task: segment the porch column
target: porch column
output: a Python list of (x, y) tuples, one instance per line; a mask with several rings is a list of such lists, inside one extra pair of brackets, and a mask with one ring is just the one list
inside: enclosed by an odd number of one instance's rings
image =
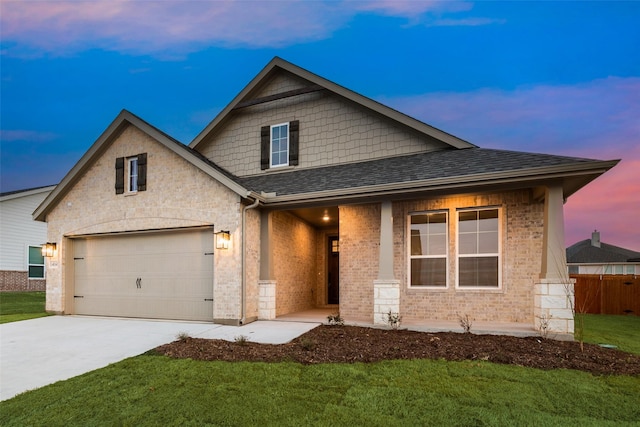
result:
[(259, 286), (259, 298), (258, 319), (263, 320), (268, 320), (275, 319), (276, 315), (276, 282), (274, 274), (273, 259), (273, 226), (272, 213), (264, 210), (261, 215), (260, 244), (260, 276), (258, 284)]
[(379, 250), (378, 276), (374, 283), (374, 324), (387, 324), (387, 314), (391, 312), (398, 315), (400, 311), (400, 281), (395, 279), (394, 275), (393, 230), (393, 224), (392, 205), (391, 201), (383, 201), (381, 205), (380, 238)]
[(548, 322), (550, 331), (557, 334), (572, 335), (574, 331), (573, 309), (574, 297), (573, 280), (569, 278), (566, 263), (566, 254), (564, 241), (563, 192), (562, 184), (558, 184), (544, 187), (544, 223), (542, 257), (540, 278), (535, 287), (535, 321), (537, 326), (542, 322)]

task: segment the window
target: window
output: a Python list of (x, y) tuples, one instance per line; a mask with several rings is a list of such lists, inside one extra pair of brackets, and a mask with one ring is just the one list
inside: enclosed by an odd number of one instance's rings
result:
[(125, 158), (121, 157), (117, 158), (115, 167), (116, 171), (115, 188), (116, 194), (121, 194), (125, 192), (130, 193), (135, 192), (146, 191), (147, 171), (147, 153), (143, 153), (135, 156)]
[(42, 254), (42, 248), (39, 246), (28, 246), (28, 279), (44, 279), (45, 273), (44, 258)]
[(127, 158), (128, 169), (127, 176), (128, 174), (128, 179), (127, 192), (137, 192), (138, 188), (138, 157)]
[(289, 123), (271, 126), (271, 150), (270, 148), (271, 167), (283, 166), (287, 166), (289, 162)]
[(447, 212), (429, 212), (427, 213), (415, 213), (410, 215), (410, 251), (409, 282), (411, 287), (447, 287), (447, 255), (448, 239)]
[(457, 260), (458, 282), (458, 288), (499, 288), (501, 279), (499, 209), (493, 208), (491, 209), (463, 210), (458, 211), (458, 235), (457, 244), (458, 256)]
[(268, 126), (261, 127), (261, 169), (265, 170), (273, 167), (294, 166), (298, 165), (299, 120), (291, 121), (291, 122)]

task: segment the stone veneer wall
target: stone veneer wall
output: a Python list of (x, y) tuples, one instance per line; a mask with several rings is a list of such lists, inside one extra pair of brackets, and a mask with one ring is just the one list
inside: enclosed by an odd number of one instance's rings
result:
[(44, 279), (28, 279), (28, 272), (24, 271), (0, 271), (0, 291), (44, 291), (46, 288), (46, 283)]
[[(394, 276), (400, 283), (400, 312), (405, 322), (426, 323), (430, 320), (458, 321), (458, 316), (467, 314), (477, 321), (519, 322), (533, 325), (536, 321), (534, 317), (535, 285), (540, 279), (544, 202), (534, 202), (530, 191), (514, 191), (504, 193), (440, 198), (429, 200), (398, 202), (393, 204), (394, 232)], [(362, 205), (358, 206), (342, 206), (340, 210), (341, 268), (341, 296), (340, 311), (345, 319), (372, 320), (374, 282), (377, 278), (380, 217), (380, 205)], [(456, 290), (456, 249), (456, 208), (486, 207), (487, 206), (502, 206), (502, 290)], [(408, 282), (407, 216), (411, 212), (445, 209), (449, 211), (449, 286), (445, 289), (409, 289)]]
[[(232, 173), (241, 176), (270, 173), (275, 170), (262, 171), (260, 167), (260, 127), (299, 120), (299, 168), (318, 167), (421, 152), (445, 148), (444, 144), (409, 132), (336, 96), (330, 96), (323, 92), (316, 92), (240, 109), (227, 124), (207, 140), (203, 140), (197, 148), (201, 153)], [(301, 87), (300, 80), (281, 77), (273, 80), (256, 98)]]
[[(73, 272), (72, 268), (72, 236), (101, 233), (210, 225), (215, 225), (215, 230), (230, 230), (232, 242), (228, 251), (217, 250), (214, 257), (214, 319), (238, 320), (240, 316), (241, 273), (240, 268), (241, 206), (239, 196), (133, 126), (128, 126), (77, 181), (73, 187), (47, 216), (48, 228), (48, 240), (59, 243), (56, 256), (47, 259), (47, 298), (46, 309), (51, 312), (72, 313)], [(114, 194), (115, 158), (133, 156), (140, 153), (148, 153), (147, 190), (133, 195)]]
[(274, 267), (276, 282), (276, 316), (309, 309), (315, 307), (316, 261), (316, 233), (313, 227), (289, 213), (279, 211), (273, 213), (273, 245)]

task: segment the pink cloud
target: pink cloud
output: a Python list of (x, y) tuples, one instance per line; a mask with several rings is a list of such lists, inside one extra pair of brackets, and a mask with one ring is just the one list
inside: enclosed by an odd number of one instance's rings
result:
[(349, 0), (344, 2), (345, 6), (363, 11), (370, 11), (379, 13), (389, 16), (399, 16), (409, 18), (415, 18), (428, 12), (459, 12), (472, 10), (473, 5), (469, 2), (431, 1), (399, 0), (369, 0), (365, 1), (361, 0)]
[(277, 46), (294, 41), (309, 40), (324, 38), (349, 18), (331, 3), (311, 2), (173, 1), (99, 0), (95, 1), (17, 2), (2, 2), (1, 21), (2, 39), (46, 51), (58, 52), (62, 50), (73, 51), (89, 46), (122, 51), (156, 52), (169, 48), (181, 48), (187, 50), (194, 50), (211, 43), (232, 45), (237, 44), (255, 46)]
[(444, 13), (468, 11), (473, 5), (463, 2), (421, 1), (354, 1), (350, 0), (336, 1), (175, 1), (98, 0), (90, 1), (12, 1), (0, 3), (0, 25), (2, 38), (5, 42), (5, 53), (19, 52), (26, 56), (24, 48), (30, 49), (30, 55), (40, 52), (67, 54), (91, 47), (128, 52), (166, 55), (168, 50), (187, 53), (209, 45), (266, 47), (279, 47), (301, 42), (327, 38), (336, 30), (344, 26), (357, 14), (370, 13), (400, 17), (419, 22), (428, 12), (439, 16)]
[(640, 216), (640, 121), (637, 116), (640, 109), (640, 78), (626, 78), (611, 77), (575, 85), (554, 86), (546, 85), (525, 87), (510, 91), (485, 89), (464, 93), (435, 93), (402, 98), (384, 99), (380, 101), (485, 148), (498, 148), (609, 160), (623, 159), (617, 166), (569, 198), (565, 208), (566, 244), (589, 238), (594, 229), (600, 230), (604, 242), (640, 251), (640, 229), (636, 225)]

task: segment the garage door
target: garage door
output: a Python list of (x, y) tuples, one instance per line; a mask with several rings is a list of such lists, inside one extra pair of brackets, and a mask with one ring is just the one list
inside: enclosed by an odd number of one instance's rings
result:
[(74, 273), (75, 279), (74, 306), (76, 314), (128, 317), (213, 321), (213, 230), (197, 230), (87, 238), (74, 240)]

